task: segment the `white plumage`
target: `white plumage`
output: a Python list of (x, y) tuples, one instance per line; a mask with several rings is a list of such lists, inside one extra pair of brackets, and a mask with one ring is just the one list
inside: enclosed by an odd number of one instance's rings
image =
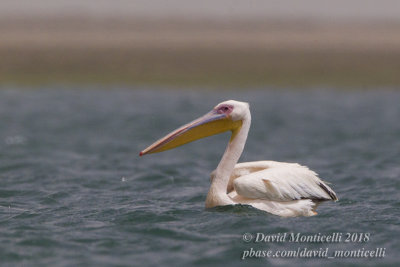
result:
[(303, 166), (296, 163), (288, 163), (272, 161), (256, 161), (236, 164), (228, 185), (227, 192), (230, 198), (235, 202), (251, 205), (255, 207), (274, 214), (282, 216), (306, 216), (315, 215), (315, 208), (318, 201), (327, 200), (337, 200), (336, 195), (328, 185), (318, 178), (316, 173)]
[(296, 163), (288, 163), (272, 161), (261, 161), (241, 163), (237, 163), (244, 148), (251, 122), (251, 117), (248, 103), (230, 100), (218, 104), (211, 112), (196, 120), (179, 128), (142, 151), (140, 155), (159, 152), (170, 149), (207, 136), (230, 130), (232, 135), (225, 152), (215, 171), (211, 175), (211, 185), (206, 200), (206, 207), (211, 208), (217, 206), (240, 204), (250, 205), (258, 209), (277, 215), (286, 217), (297, 216), (311, 216), (316, 214), (315, 209), (321, 201), (330, 200), (337, 200), (336, 194), (326, 183), (319, 179), (316, 173)]

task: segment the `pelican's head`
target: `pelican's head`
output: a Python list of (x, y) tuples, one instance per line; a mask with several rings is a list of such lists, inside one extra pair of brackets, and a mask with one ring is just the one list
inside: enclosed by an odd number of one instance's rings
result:
[(209, 112), (203, 116), (175, 130), (169, 134), (155, 142), (144, 150), (140, 152), (140, 156), (147, 154), (160, 152), (174, 148), (199, 139), (224, 132), (229, 131), (233, 132), (232, 133), (231, 141), (236, 135), (240, 129), (244, 120), (250, 119), (250, 112), (248, 103), (230, 100), (221, 103), (216, 106)]

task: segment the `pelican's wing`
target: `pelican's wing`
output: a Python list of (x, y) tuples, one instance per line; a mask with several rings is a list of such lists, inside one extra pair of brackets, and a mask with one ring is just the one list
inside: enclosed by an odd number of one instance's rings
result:
[(244, 173), (247, 168), (248, 174), (243, 175), (233, 180), (233, 186), (237, 194), (244, 197), (252, 199), (264, 199), (274, 201), (287, 201), (303, 199), (322, 200), (337, 200), (336, 194), (328, 185), (318, 178), (317, 174), (306, 167), (295, 163), (286, 163), (270, 161), (262, 161), (258, 162), (237, 164), (235, 168), (236, 173), (240, 173), (240, 169)]

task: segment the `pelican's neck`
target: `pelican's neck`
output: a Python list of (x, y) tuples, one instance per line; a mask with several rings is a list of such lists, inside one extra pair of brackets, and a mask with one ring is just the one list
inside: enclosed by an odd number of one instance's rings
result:
[(215, 171), (215, 175), (212, 181), (211, 188), (219, 193), (224, 193), (226, 196), (226, 192), (230, 177), (234, 169), (234, 167), (238, 161), (243, 151), (245, 145), (249, 130), (251, 122), (251, 118), (250, 113), (242, 120), (242, 126), (235, 131), (240, 131), (236, 133), (234, 131), (232, 134), (233, 138), (229, 142), (224, 154), (218, 166)]

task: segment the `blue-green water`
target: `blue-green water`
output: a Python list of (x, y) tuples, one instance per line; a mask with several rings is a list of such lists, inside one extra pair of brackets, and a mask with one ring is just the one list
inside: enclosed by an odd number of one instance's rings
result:
[[(266, 91), (224, 92), (142, 90), (81, 90), (48, 89), (35, 91), (11, 90), (0, 90), (0, 266), (208, 266), (212, 265), (237, 266), (248, 264), (263, 266), (270, 264), (325, 265), (348, 264), (360, 265), (395, 264), (400, 261), (400, 193), (400, 93), (387, 91), (357, 92), (312, 91), (308, 92), (270, 92)], [(229, 98), (250, 102), (253, 123), (241, 161), (274, 160), (301, 163), (318, 172), (322, 178), (331, 183), (340, 200), (336, 203), (325, 202), (318, 209), (319, 214), (313, 217), (281, 218), (245, 206), (227, 207), (205, 210), (204, 203), (209, 184), (209, 174), (217, 165), (228, 140), (228, 134), (207, 138), (170, 151), (138, 158), (139, 151), (173, 129), (209, 111), (216, 104)], [(245, 251), (258, 250), (284, 251), (302, 249), (325, 251), (328, 247), (328, 256), (332, 256), (335, 250), (371, 250), (385, 247), (385, 256), (380, 258), (328, 258), (320, 257), (304, 258), (266, 257), (241, 260)], [(285, 234), (344, 234), (341, 242), (331, 243), (283, 242), (247, 243), (242, 240), (243, 233)], [(345, 242), (346, 233), (369, 234), (369, 239), (362, 242)]]

